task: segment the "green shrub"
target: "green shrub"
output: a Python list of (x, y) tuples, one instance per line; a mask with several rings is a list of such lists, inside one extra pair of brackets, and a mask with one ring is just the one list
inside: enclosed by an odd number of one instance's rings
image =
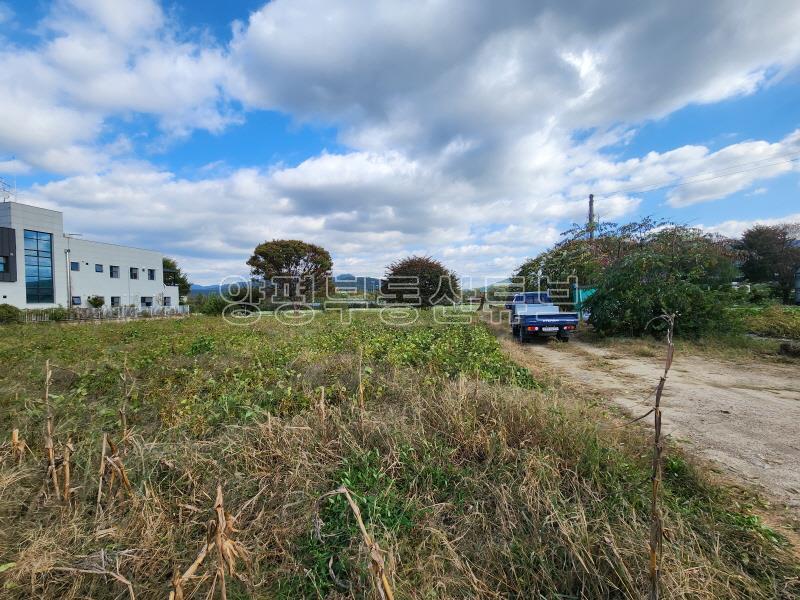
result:
[(677, 314), (675, 329), (676, 335), (695, 338), (708, 334), (730, 332), (737, 329), (738, 323), (726, 309), (732, 304), (735, 293), (726, 286), (713, 287), (690, 279), (679, 272), (671, 271), (663, 256), (649, 254), (641, 254), (628, 257), (607, 271), (596, 291), (584, 304), (590, 312), (589, 322), (598, 334), (605, 336), (618, 335), (639, 336), (649, 332), (657, 336), (665, 330), (665, 322), (655, 319), (662, 314)]
[(628, 249), (628, 253), (608, 266), (600, 278), (595, 293), (584, 304), (591, 313), (589, 320), (597, 333), (604, 336), (613, 335), (639, 336), (649, 332), (657, 336), (665, 331), (666, 324), (657, 317), (663, 314), (676, 314), (675, 334), (680, 336), (696, 338), (706, 334), (729, 333), (736, 329), (738, 322), (728, 309), (742, 295), (731, 288), (731, 282), (735, 274), (734, 255), (725, 241), (698, 230), (682, 226), (671, 226), (666, 228), (652, 230)]
[[(382, 293), (394, 303), (414, 303), (421, 302), (422, 307), (430, 307), (438, 304), (449, 305), (455, 303), (461, 295), (460, 285), (457, 275), (446, 267), (439, 261), (433, 258), (425, 256), (412, 256), (396, 261), (387, 267), (386, 278), (382, 284)], [(412, 284), (414, 294), (406, 288), (407, 283), (415, 280), (410, 278), (416, 278), (416, 283)]]
[(213, 351), (215, 347), (215, 342), (213, 337), (205, 335), (201, 335), (193, 341), (189, 349), (188, 354), (191, 356), (196, 356), (202, 354), (208, 353)]
[(65, 308), (60, 306), (50, 310), (49, 315), (51, 321), (62, 321), (67, 320), (69, 316), (69, 311)]
[(97, 309), (102, 308), (105, 302), (104, 298), (100, 296), (91, 296), (87, 299), (87, 303), (93, 308)]
[(211, 294), (200, 307), (200, 311), (204, 314), (209, 315), (221, 315), (229, 303), (230, 302), (218, 294)]
[(749, 332), (766, 337), (776, 337), (800, 340), (800, 309), (775, 305), (767, 307), (762, 310), (747, 311), (743, 318), (744, 324)]
[(17, 308), (7, 303), (5, 304), (0, 304), (0, 323), (12, 323), (20, 321), (21, 311)]
[(782, 293), (780, 288), (778, 285), (769, 283), (755, 283), (750, 285), (750, 291), (748, 301), (755, 304), (779, 304), (781, 301)]

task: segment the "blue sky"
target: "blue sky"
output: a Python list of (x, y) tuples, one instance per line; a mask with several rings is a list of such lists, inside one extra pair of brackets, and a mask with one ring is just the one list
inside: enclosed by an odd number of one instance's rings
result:
[(67, 228), (91, 238), (153, 248), (175, 257), (199, 284), (246, 273), (247, 255), (260, 240), (295, 237), (324, 245), (334, 256), (334, 271), (380, 276), (388, 263), (410, 252), (435, 255), (464, 277), (507, 277), (520, 262), (552, 244), (573, 221), (585, 219), (586, 195), (595, 193), (601, 218), (620, 222), (652, 214), (732, 236), (756, 222), (800, 221), (800, 7), (792, 0), (768, 2), (580, 3), (565, 11), (561, 2), (336, 2), (313, 0), (158, 2), (154, 1), (61, 0), (0, 2), (0, 116), (0, 176), (18, 186), (18, 200), (64, 210)]

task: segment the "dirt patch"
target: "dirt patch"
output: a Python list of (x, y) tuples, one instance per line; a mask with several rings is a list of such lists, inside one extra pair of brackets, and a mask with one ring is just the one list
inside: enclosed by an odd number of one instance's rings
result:
[[(762, 493), (785, 504), (793, 510), (800, 509), (800, 381), (797, 366), (767, 364), (757, 361), (750, 363), (730, 362), (693, 355), (677, 354), (663, 397), (665, 434), (688, 447), (693, 454), (716, 463), (724, 473), (761, 489)], [(645, 413), (652, 404), (652, 395), (664, 366), (661, 358), (626, 354), (623, 348), (608, 349), (573, 339), (569, 344), (529, 344), (513, 352), (515, 358), (536, 372), (547, 366), (564, 378), (598, 392), (634, 416)]]

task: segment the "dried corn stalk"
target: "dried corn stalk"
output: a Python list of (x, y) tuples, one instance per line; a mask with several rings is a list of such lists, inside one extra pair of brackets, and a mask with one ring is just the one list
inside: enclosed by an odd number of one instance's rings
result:
[(133, 489), (129, 479), (119, 451), (119, 447), (112, 442), (107, 433), (103, 433), (101, 456), (99, 471), (99, 479), (97, 496), (96, 501), (96, 516), (100, 516), (102, 508), (103, 486), (106, 484), (108, 496), (113, 496), (116, 483), (116, 494), (122, 488), (130, 495)]
[(212, 597), (217, 584), (220, 588), (220, 596), (223, 600), (227, 600), (226, 574), (230, 576), (236, 576), (235, 568), (237, 559), (248, 561), (246, 549), (238, 542), (233, 540), (232, 536), (235, 531), (233, 516), (224, 509), (222, 486), (218, 484), (214, 506), (215, 519), (209, 521), (206, 541), (194, 561), (182, 575), (176, 573), (172, 583), (174, 587), (169, 596), (169, 600), (182, 600), (186, 598), (183, 587), (189, 580), (193, 578), (213, 548), (217, 550), (217, 564), (211, 590), (208, 597)]
[[(370, 569), (374, 577), (377, 590), (382, 600), (394, 600), (394, 595), (385, 570), (385, 566), (384, 553), (375, 540), (371, 537), (367, 531), (358, 506), (355, 502), (346, 486), (341, 486), (335, 490), (324, 494), (317, 502), (317, 513), (322, 499), (335, 495), (343, 495), (346, 499), (357, 521), (362, 537), (364, 544), (369, 552), (370, 562)], [(315, 518), (317, 522), (316, 528), (317, 532), (317, 538), (321, 540), (320, 530), (320, 522), (318, 513)]]
[(50, 388), (52, 376), (52, 372), (49, 359), (47, 359), (45, 367), (45, 395), (44, 399), (47, 412), (45, 437), (44, 444), (48, 468), (47, 469), (47, 477), (51, 482), (56, 496), (60, 501), (61, 495), (59, 487), (58, 475), (55, 457), (53, 430), (54, 432), (52, 410), (50, 402)]
[(668, 374), (672, 364), (674, 351), (673, 338), (675, 314), (658, 317), (667, 323), (667, 348), (664, 371), (656, 390), (653, 412), (654, 418), (653, 454), (651, 480), (652, 484), (651, 507), (651, 518), (649, 544), (650, 555), (649, 560), (650, 591), (649, 600), (658, 600), (660, 593), (660, 563), (662, 551), (663, 526), (659, 499), (662, 473), (663, 440), (661, 434), (662, 417), (661, 410), (661, 399)]
[(29, 449), (24, 439), (20, 438), (18, 428), (13, 428), (11, 435), (11, 455), (17, 464), (21, 463), (26, 451)]

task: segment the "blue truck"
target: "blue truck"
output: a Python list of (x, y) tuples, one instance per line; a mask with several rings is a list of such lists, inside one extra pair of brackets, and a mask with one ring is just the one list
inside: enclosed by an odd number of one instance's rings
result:
[(569, 336), (576, 330), (579, 321), (577, 312), (561, 312), (559, 306), (555, 305), (548, 292), (528, 292), (515, 294), (510, 303), (506, 304), (506, 308), (511, 311), (510, 318), (512, 335), (523, 343), (533, 338), (542, 337), (555, 337), (564, 342), (569, 341)]

